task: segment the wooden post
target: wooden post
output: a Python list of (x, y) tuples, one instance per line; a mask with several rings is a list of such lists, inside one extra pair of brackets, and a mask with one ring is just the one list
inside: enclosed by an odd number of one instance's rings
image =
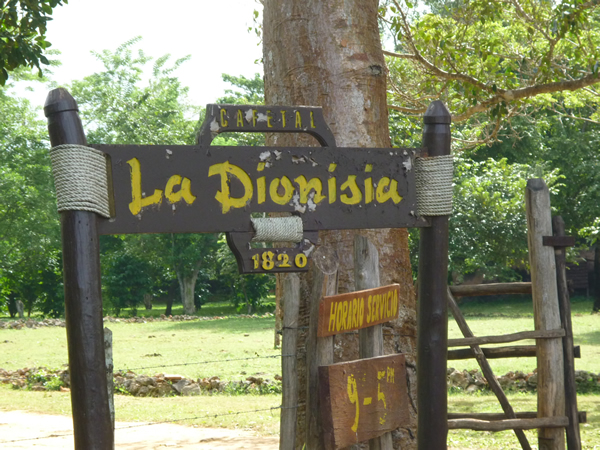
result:
[[(114, 445), (114, 435), (111, 422), (106, 376), (100, 278), (100, 263), (96, 213), (83, 211), (63, 211), (61, 215), (61, 223), (65, 300), (65, 312), (71, 384), (71, 398), (74, 429), (75, 450), (112, 450)], [(43, 110), (48, 120), (49, 135), (52, 147), (62, 144), (87, 144), (75, 100), (65, 89), (61, 88), (50, 91)]]
[(337, 294), (337, 272), (339, 264), (338, 259), (331, 247), (321, 247), (313, 253), (312, 284), (309, 300), (310, 309), (309, 326), (306, 344), (306, 368), (307, 372), (306, 411), (306, 449), (319, 450), (324, 449), (323, 433), (320, 406), (318, 375), (318, 367), (333, 364), (333, 336), (317, 338), (319, 311), (319, 303), (324, 296)]
[[(527, 181), (526, 198), (529, 256), (531, 272), (535, 330), (550, 330), (560, 328), (561, 324), (559, 311), (554, 249), (543, 245), (542, 237), (552, 235), (552, 228), (549, 191), (543, 179), (531, 179)], [(564, 373), (562, 339), (540, 339), (535, 342), (538, 347), (537, 357), (538, 379), (538, 417), (564, 416), (565, 406)], [(564, 430), (560, 428), (539, 428), (538, 442), (540, 450), (565, 450)]]
[[(581, 441), (578, 417), (576, 384), (575, 377), (573, 335), (571, 319), (571, 311), (570, 298), (567, 285), (566, 270), (566, 252), (565, 247), (554, 247), (555, 256), (558, 294), (561, 322), (566, 333), (562, 340), (563, 344), (564, 358), (564, 372), (566, 415), (569, 419), (569, 425), (566, 430), (567, 446), (569, 450), (581, 450), (582, 446)], [(555, 236), (565, 236), (565, 224), (561, 216), (556, 216), (552, 218), (553, 231)]]
[(113, 371), (114, 367), (113, 358), (113, 352), (112, 331), (108, 328), (104, 327), (104, 346), (105, 350), (106, 372), (109, 405), (112, 427), (114, 433), (115, 419), (114, 396), (114, 384)]
[[(447, 309), (448, 231), (448, 216), (430, 217), (431, 226), (420, 229), (418, 284), (417, 375), (418, 379), (418, 450), (446, 450), (448, 429), (447, 418), (447, 330), (448, 326)], [(444, 104), (440, 101), (434, 101), (428, 108), (424, 116), (423, 146), (427, 148), (430, 157), (449, 155), (451, 139), (450, 130), (451, 116)]]
[[(379, 287), (381, 285), (380, 281), (378, 252), (376, 247), (364, 236), (356, 235), (354, 241), (354, 265), (355, 287), (357, 291)], [(384, 355), (383, 344), (383, 334), (382, 325), (378, 324), (370, 327), (359, 330), (359, 355), (361, 359), (376, 357)], [(370, 450), (393, 450), (392, 433), (386, 433), (380, 437), (369, 440), (369, 446)]]
[(297, 372), (296, 374), (298, 322), (300, 298), (300, 283), (298, 275), (294, 273), (282, 275), (282, 301), (284, 302), (282, 348), (282, 406), (280, 424), (280, 437), (279, 450), (295, 450), (297, 414), (298, 398)]

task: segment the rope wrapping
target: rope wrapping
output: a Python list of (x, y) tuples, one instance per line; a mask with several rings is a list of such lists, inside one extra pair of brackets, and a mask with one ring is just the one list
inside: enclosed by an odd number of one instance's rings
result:
[(52, 169), (56, 191), (58, 211), (78, 210), (94, 212), (106, 218), (110, 217), (106, 160), (103, 152), (89, 147), (80, 145), (65, 144), (54, 147), (50, 151)]
[(425, 158), (417, 158), (415, 162), (415, 174), (417, 205), (417, 213), (421, 216), (437, 216), (452, 215), (452, 204), (453, 188), (452, 184), (453, 172), (453, 156), (450, 155)]
[(302, 241), (303, 237), (303, 228), (302, 219), (296, 215), (289, 217), (261, 218), (251, 218), (252, 224), (255, 230), (255, 234), (252, 239), (253, 242), (292, 242), (297, 243)]

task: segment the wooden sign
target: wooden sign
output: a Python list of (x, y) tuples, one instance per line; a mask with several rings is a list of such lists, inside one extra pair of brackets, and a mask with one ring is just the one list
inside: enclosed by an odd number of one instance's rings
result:
[[(208, 104), (196, 146), (90, 145), (107, 155), (111, 219), (99, 219), (98, 228), (100, 234), (225, 232), (241, 273), (264, 273), (302, 271), (308, 270), (308, 259), (317, 242), (319, 230), (341, 229), (417, 227), (430, 226), (426, 219), (417, 216), (414, 161), (422, 149), (377, 149), (351, 148), (337, 149), (334, 137), (324, 120), (321, 107), (297, 107)], [(303, 239), (290, 248), (255, 248), (250, 244), (254, 231), (250, 220), (252, 214), (286, 213), (302, 217)], [(308, 133), (324, 148), (218, 147), (209, 145), (215, 137), (222, 132), (259, 132)]]
[(394, 284), (386, 286), (348, 293), (325, 297), (321, 301), (319, 307), (318, 336), (322, 337), (334, 335), (340, 333), (364, 328), (397, 319), (399, 312), (399, 284)]
[(325, 446), (328, 450), (342, 448), (380, 436), (399, 427), (408, 425), (409, 419), (405, 359), (403, 354), (392, 355), (341, 363), (319, 367), (319, 381), (321, 401), (321, 414), (323, 425)]
[(236, 147), (92, 145), (109, 156), (114, 217), (99, 221), (99, 233), (107, 234), (189, 232), (253, 232), (250, 219), (252, 213), (288, 212), (301, 216), (304, 230), (378, 228), (427, 226), (427, 222), (416, 215), (416, 199), (413, 164), (417, 153), (415, 149), (311, 148), (280, 148)]
[(324, 147), (336, 147), (335, 139), (324, 119), (321, 107), (313, 107), (307, 106), (299, 107), (277, 106), (249, 105), (207, 104), (205, 118), (197, 139), (199, 145), (208, 146), (215, 136), (224, 132), (246, 132), (307, 133), (311, 135)]

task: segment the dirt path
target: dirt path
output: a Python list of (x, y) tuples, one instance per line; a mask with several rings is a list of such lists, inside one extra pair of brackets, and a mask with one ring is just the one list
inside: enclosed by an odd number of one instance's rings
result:
[[(260, 437), (248, 431), (208, 428), (198, 428), (169, 424), (165, 424), (128, 428), (123, 428), (135, 424), (119, 422), (116, 426), (115, 437), (117, 450), (147, 450), (171, 448), (178, 449), (211, 450), (217, 448), (221, 450), (255, 449), (260, 450), (278, 450), (278, 437)], [(0, 449), (23, 449), (64, 450), (73, 448), (72, 421), (71, 417), (28, 413), (23, 411), (0, 411)]]

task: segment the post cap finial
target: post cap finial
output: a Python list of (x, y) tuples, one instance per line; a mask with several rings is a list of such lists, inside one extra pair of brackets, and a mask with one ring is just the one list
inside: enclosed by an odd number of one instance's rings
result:
[(49, 92), (44, 107), (44, 113), (46, 117), (61, 112), (72, 110), (78, 111), (78, 107), (77, 103), (70, 93), (64, 88), (57, 88)]
[(439, 100), (431, 102), (424, 115), (424, 123), (429, 124), (451, 124), (451, 115), (448, 109), (444, 103)]

